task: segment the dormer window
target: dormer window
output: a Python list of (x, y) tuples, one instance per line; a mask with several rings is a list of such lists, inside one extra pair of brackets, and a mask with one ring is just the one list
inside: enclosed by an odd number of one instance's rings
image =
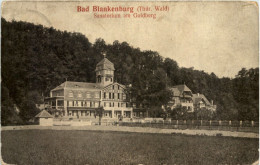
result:
[(124, 92), (123, 94), (123, 100), (127, 99), (126, 98), (126, 94)]
[(99, 92), (96, 92), (95, 94), (95, 98), (99, 98)]
[(78, 93), (78, 97), (82, 97), (82, 93)]
[(87, 98), (91, 98), (91, 94), (88, 92), (86, 95)]
[(69, 93), (69, 97), (73, 97), (73, 92), (71, 90)]

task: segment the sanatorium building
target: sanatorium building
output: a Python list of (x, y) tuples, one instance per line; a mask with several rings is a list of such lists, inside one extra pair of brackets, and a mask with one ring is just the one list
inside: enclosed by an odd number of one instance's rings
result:
[[(143, 108), (137, 108), (134, 103), (131, 103), (131, 99), (128, 95), (126, 90), (126, 86), (118, 83), (114, 81), (114, 70), (115, 72), (114, 64), (105, 58), (96, 65), (95, 73), (96, 71), (96, 83), (76, 82), (66, 81), (50, 91), (50, 97), (45, 98), (45, 102), (53, 109), (60, 111), (63, 117), (74, 118), (94, 118), (96, 108), (103, 107), (104, 111), (103, 117), (106, 118), (117, 119), (121, 117), (126, 118), (145, 117), (149, 117), (148, 112)], [(173, 93), (173, 98), (171, 102), (169, 102), (169, 106), (173, 108), (179, 105), (184, 107), (186, 106), (191, 113), (198, 108), (204, 107), (208, 108), (215, 109), (213, 102), (209, 102), (204, 95), (192, 94), (191, 90), (185, 85), (178, 85), (170, 88)]]

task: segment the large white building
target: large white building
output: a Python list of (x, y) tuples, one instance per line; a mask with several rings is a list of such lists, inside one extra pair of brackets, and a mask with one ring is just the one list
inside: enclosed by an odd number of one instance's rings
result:
[(96, 108), (103, 106), (104, 110), (103, 118), (118, 118), (122, 116), (124, 118), (132, 118), (133, 113), (133, 109), (130, 103), (130, 99), (125, 89), (127, 88), (124, 85), (114, 82), (114, 64), (105, 58), (97, 64), (95, 69), (96, 75), (96, 83), (76, 82), (66, 81), (50, 91), (50, 98), (45, 99), (52, 108), (59, 110), (64, 117), (75, 118), (91, 118), (95, 117), (95, 112)]

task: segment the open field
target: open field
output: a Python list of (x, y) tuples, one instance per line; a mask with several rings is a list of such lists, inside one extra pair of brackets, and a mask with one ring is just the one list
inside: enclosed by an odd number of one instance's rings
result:
[(249, 164), (255, 162), (258, 158), (258, 139), (222, 137), (194, 136), (181, 135), (159, 134), (127, 133), (119, 132), (89, 131), (77, 131), (55, 130), (16, 130), (14, 131), (2, 131), (2, 157), (5, 162), (11, 164), (87, 164), (157, 164), (239, 164)]

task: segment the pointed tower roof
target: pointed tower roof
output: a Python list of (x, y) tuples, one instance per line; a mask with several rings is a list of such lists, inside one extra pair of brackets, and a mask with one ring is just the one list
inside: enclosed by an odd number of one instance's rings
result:
[(34, 117), (38, 118), (53, 118), (53, 116), (49, 114), (46, 110), (44, 110), (42, 111)]
[(98, 70), (102, 70), (106, 69), (111, 70), (116, 70), (114, 68), (114, 64), (106, 58), (105, 58), (99, 62), (96, 66), (96, 72)]

